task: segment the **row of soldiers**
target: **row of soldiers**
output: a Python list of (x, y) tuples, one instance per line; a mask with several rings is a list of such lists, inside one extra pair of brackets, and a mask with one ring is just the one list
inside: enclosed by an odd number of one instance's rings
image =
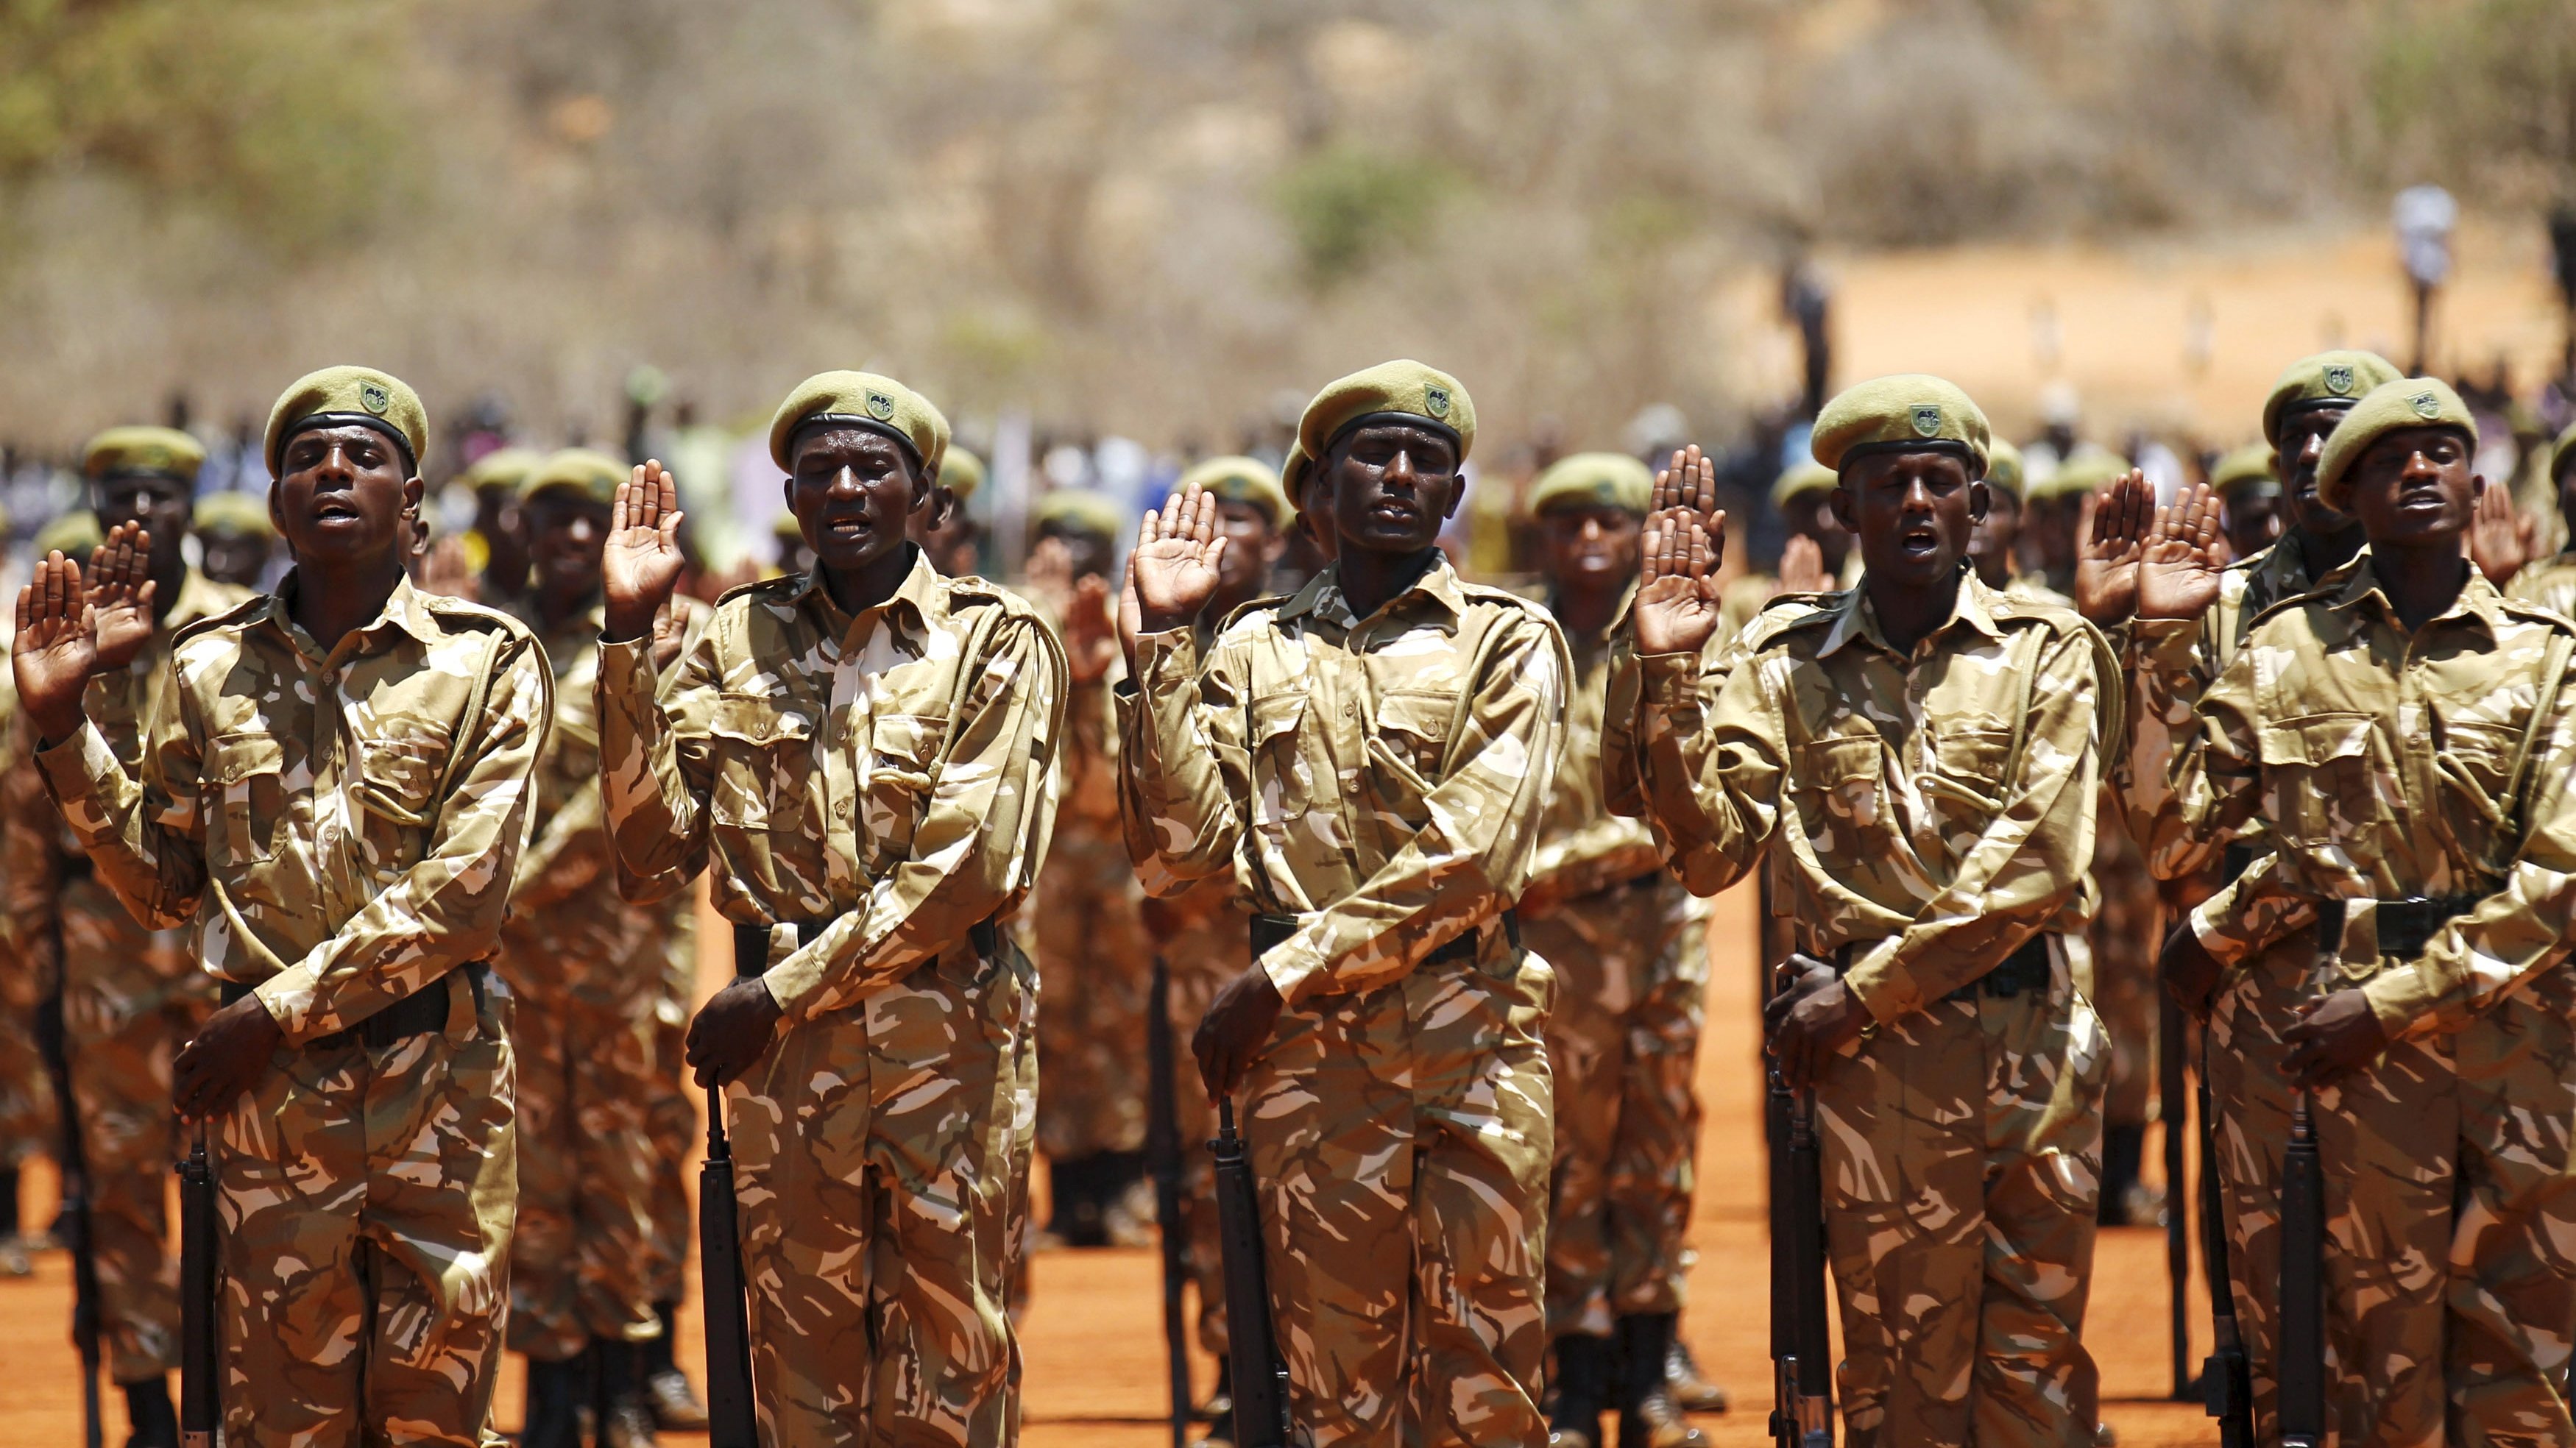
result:
[[(2074, 609), (1987, 581), (1976, 557), (1996, 449), (1976, 405), (1937, 378), (1882, 378), (1835, 399), (1814, 432), (1830, 510), (1864, 565), (1851, 587), (1768, 598), (1731, 632), (1711, 468), (1687, 452), (1654, 484), (1612, 459), (1576, 459), (1540, 489), (1557, 590), (1544, 602), (1461, 580), (1435, 547), (1476, 431), (1465, 388), (1419, 363), (1370, 368), (1317, 394), (1271, 499), (1257, 470), (1213, 465), (1146, 520), (1111, 621), (1105, 577), (1050, 613), (975, 576), (942, 576), (917, 540), (953, 518), (945, 418), (892, 378), (824, 373), (788, 397), (769, 437), (812, 566), (687, 608), (676, 488), (660, 466), (566, 461), (560, 486), (531, 487), (534, 623), (410, 586), (427, 420), (408, 387), (364, 368), (303, 378), (271, 415), (272, 515), (296, 563), (280, 589), (160, 630), (151, 531), (121, 520), (89, 574), (51, 557), (21, 599), (16, 665), (34, 775), (103, 886), (146, 928), (185, 932), (223, 999), (171, 1063), (179, 1114), (212, 1126), (225, 1209), (225, 1425), (230, 1442), (346, 1441), (363, 1421), (439, 1442), (486, 1438), (492, 1365), (523, 1273), (556, 1273), (562, 1355), (668, 1335), (578, 1247), (533, 1269), (512, 1241), (546, 1211), (542, 1092), (658, 1049), (623, 977), (575, 1010), (587, 968), (661, 978), (630, 929), (705, 869), (742, 970), (688, 1025), (683, 1055), (734, 1123), (762, 1429), (774, 1441), (1008, 1441), (1019, 1422), (1010, 1304), (1040, 1129), (1041, 977), (1014, 935), (1066, 799), (1116, 837), (1159, 912), (1155, 944), (1188, 962), (1201, 1078), (1246, 1119), (1295, 1421), (1316, 1442), (1591, 1442), (1614, 1400), (1629, 1441), (1691, 1442), (1669, 1395), (1699, 986), (1694, 898), (1760, 869), (1795, 937), (1770, 1014), (1772, 1051), (1826, 1123), (1829, 1241), (1843, 1298), (1845, 1415), (1857, 1441), (2092, 1441), (2096, 1379), (2080, 1340), (2110, 1064), (2080, 938), (2105, 777), (2160, 874), (2205, 871), (2235, 839), (2244, 865), (2176, 935), (2166, 967), (2213, 1040), (2318, 1095), (2329, 1149), (2356, 1165), (2335, 1198), (2344, 1424), (2543, 1417), (2563, 1427), (2566, 1284), (2548, 1252), (2565, 1152), (2565, 1014), (2545, 1006), (2567, 919), (2552, 781), (2566, 777), (2565, 618), (2500, 598), (2461, 558), (2476, 484), (2457, 398), (2363, 357), (2293, 367), (2266, 418), (2299, 523), (2266, 555), (2220, 569), (2217, 507), (2197, 492), (2157, 510), (2126, 475), (2095, 502)], [(534, 868), (609, 877), (595, 959), (509, 962), (517, 916)], [(2261, 1222), (2262, 1090), (2226, 1089), (2235, 1228)], [(1288, 597), (1259, 597), (1254, 565), (1291, 517), (1332, 560)], [(2230, 581), (2253, 646), (2215, 663), (2192, 645)], [(2481, 1292), (2373, 1250), (2457, 1226), (2436, 1251)], [(2276, 987), (2286, 1013), (2223, 1042), (2235, 997)], [(2359, 1168), (2410, 1161), (2409, 1197)]]

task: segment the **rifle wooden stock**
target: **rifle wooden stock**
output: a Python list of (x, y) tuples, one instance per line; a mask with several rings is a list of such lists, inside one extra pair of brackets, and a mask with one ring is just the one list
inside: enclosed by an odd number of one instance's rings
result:
[(2325, 1441), (2324, 1284), (2324, 1197), (2321, 1161), (2310, 1109), (2310, 1092), (2294, 1087), (2291, 1132), (2283, 1167), (2279, 1323), (2279, 1417), (2283, 1448), (2316, 1448)]
[(73, 1285), (72, 1337), (80, 1365), (83, 1406), (83, 1442), (86, 1448), (103, 1448), (101, 1293), (95, 1253), (95, 1225), (89, 1197), (85, 1150), (69, 1066), (63, 992), (63, 944), (58, 915), (51, 932), (55, 961), (54, 987), (38, 1006), (35, 1037), (54, 1094), (59, 1134), (60, 1197), (56, 1230), (71, 1258)]
[(1236, 1448), (1286, 1448), (1291, 1432), (1287, 1370), (1277, 1345), (1266, 1278), (1256, 1183), (1237, 1132), (1232, 1102), (1220, 1101), (1219, 1135), (1209, 1144), (1215, 1160), (1215, 1194), (1229, 1318), (1229, 1358)]
[(2164, 1126), (2162, 1155), (2166, 1185), (2165, 1224), (2173, 1398), (2186, 1402), (2196, 1397), (2192, 1373), (2188, 1311), (2191, 1203), (2183, 1184), (2187, 1181), (2186, 1134), (2189, 1117), (2184, 1050), (2187, 1028), (2182, 1010), (2169, 993), (2159, 990), (2159, 1029), (2158, 1044), (2159, 1112)]
[(179, 1165), (181, 1246), (180, 1295), (182, 1340), (178, 1413), (182, 1448), (213, 1448), (219, 1428), (220, 1410), (216, 1314), (218, 1215), (204, 1123), (196, 1125), (189, 1157)]
[(2220, 1177), (2204, 1038), (2204, 1062), (2198, 1089), (2200, 1160), (2199, 1194), (2205, 1269), (2213, 1312), (2214, 1350), (2202, 1367), (2202, 1385), (2207, 1414), (2219, 1424), (2221, 1448), (2254, 1448), (2250, 1368), (2233, 1302), (2224, 1192)]
[(1192, 1409), (1185, 1315), (1185, 1229), (1182, 1219), (1176, 1068), (1170, 1018), (1170, 983), (1167, 962), (1158, 953), (1153, 962), (1148, 1007), (1149, 1093), (1146, 1156), (1154, 1185), (1161, 1254), (1164, 1329), (1170, 1394), (1171, 1440), (1174, 1448), (1185, 1448)]

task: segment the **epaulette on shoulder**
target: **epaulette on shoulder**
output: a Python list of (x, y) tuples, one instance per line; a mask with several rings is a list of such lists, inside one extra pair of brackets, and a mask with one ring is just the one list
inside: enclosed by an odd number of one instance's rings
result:
[(964, 574), (947, 579), (947, 586), (952, 602), (999, 604), (1008, 614), (1021, 615), (1044, 621), (1044, 614), (1038, 605), (1027, 596), (1001, 583), (973, 574)]
[(416, 595), (425, 610), (452, 628), (477, 631), (492, 630), (533, 639), (533, 632), (524, 622), (509, 613), (486, 605), (445, 594), (422, 592)]
[(2088, 621), (2070, 605), (2024, 595), (2007, 594), (1997, 590), (1990, 601), (1992, 612), (2001, 620), (2027, 620), (2044, 623), (2062, 632), (2087, 625)]
[(2289, 612), (2295, 611), (2328, 594), (2331, 590), (2324, 588), (2313, 588), (2278, 600), (2256, 614), (2245, 626), (2245, 635), (2248, 640), (2268, 622)]
[(1218, 624), (1212, 636), (1220, 638), (1233, 629), (1238, 622), (1261, 610), (1274, 610), (1285, 604), (1292, 595), (1279, 594), (1260, 596), (1243, 603), (1228, 611)]
[(721, 593), (716, 601), (718, 608), (736, 599), (772, 592), (792, 592), (803, 580), (798, 574), (784, 574), (774, 578), (758, 579), (738, 585)]
[(2518, 619), (2576, 635), (2576, 619), (2529, 600), (2506, 596), (2499, 599), (2499, 605), (2508, 614)]
[(1535, 598), (1514, 589), (1491, 584), (1474, 582), (1461, 578), (1456, 585), (1463, 596), (1498, 603), (1504, 603), (1541, 616), (1549, 616), (1544, 599)]
[(172, 636), (172, 645), (174, 649), (190, 639), (220, 628), (233, 626), (247, 621), (250, 615), (263, 609), (270, 596), (266, 594), (254, 594), (232, 608), (219, 613), (199, 618), (181, 626)]

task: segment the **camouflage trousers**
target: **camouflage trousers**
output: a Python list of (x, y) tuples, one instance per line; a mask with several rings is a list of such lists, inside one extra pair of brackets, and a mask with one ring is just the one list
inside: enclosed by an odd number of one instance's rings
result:
[(17, 962), (0, 962), (0, 1169), (14, 1169), (36, 1155), (51, 1156), (57, 1148), (51, 1085), (32, 1030), (42, 988), (38, 971)]
[(1399, 982), (1358, 994), (1327, 996), (1281, 1016), (1271, 1042), (1243, 1085), (1243, 1130), (1260, 1189), (1270, 1298), (1291, 1381), (1292, 1417), (1313, 1446), (1543, 1444), (1548, 1430), (1534, 1400), (1547, 1348), (1541, 1284), (1553, 1112), (1550, 1073), (1542, 1034), (1555, 983), (1543, 959), (1509, 951), (1490, 925), (1482, 961), (1424, 962)]
[(224, 1440), (229, 1448), (333, 1448), (370, 1442), (501, 1446), (488, 1424), (508, 1298), (507, 1267), (516, 1206), (515, 1057), (507, 1035), (509, 1002), (495, 990), (478, 1013), (461, 972), (427, 988), (449, 991), (449, 1026), (375, 1049), (359, 1042), (280, 1049), (267, 1075), (221, 1119), (217, 1159), (221, 1231)]
[[(2340, 1445), (2518, 1445), (2576, 1442), (2563, 1387), (2576, 1311), (2576, 1187), (2570, 1183), (2569, 1129), (2576, 1124), (2576, 983), (2562, 965), (2492, 1008), (2456, 1035), (2395, 1042), (2368, 1071), (2318, 1092), (2312, 1103), (2326, 1185), (2330, 1437)], [(2252, 1367), (2259, 1438), (2277, 1435), (2280, 1176), (2291, 1111), (2280, 1035), (2301, 1005), (2342, 981), (2318, 975), (2314, 946), (2304, 933), (2274, 946), (2226, 984), (2211, 1020), (2209, 1065), (2228, 1211), (2234, 1298)]]
[(178, 1367), (179, 1330), (178, 1263), (168, 1248), (168, 1194), (179, 1147), (171, 1092), (174, 1055), (211, 1012), (215, 983), (186, 958), (184, 931), (145, 932), (104, 892), (113, 918), (79, 909), (65, 911), (62, 930), (69, 967), (64, 1005), (66, 1050), (88, 1172), (94, 1251), (101, 1297), (102, 1343), (110, 1376), (119, 1383), (154, 1379)]
[(660, 1334), (652, 1296), (654, 1148), (648, 1114), (657, 1078), (651, 1015), (620, 1015), (552, 993), (518, 997), (513, 1038), (518, 1063), (519, 1215), (513, 1250), (508, 1347), (541, 1362), (564, 1362), (583, 1352), (593, 1338), (642, 1342)]
[(1146, 1102), (1146, 1011), (1152, 954), (1141, 920), (1135, 874), (1121, 844), (1058, 835), (1042, 870), (1030, 923), (1043, 994), (1037, 1026), (1038, 1067), (1045, 1083), (1038, 1114), (1038, 1148), (1058, 1163), (1112, 1151), (1134, 1152), (1143, 1146)]
[(726, 1086), (751, 1316), (754, 1374), (763, 1442), (780, 1446), (998, 1444), (1017, 1440), (1019, 1353), (1004, 1303), (1011, 1219), (1025, 1196), (1025, 1034), (1035, 1009), (1035, 972), (1006, 938), (988, 959), (963, 943), (857, 1005), (786, 1026), (748, 1078)]
[(1555, 1149), (1547, 1246), (1547, 1316), (1551, 1338), (1571, 1333), (1609, 1337), (1619, 1315), (1679, 1312), (1683, 1304), (1686, 1241), (1700, 1112), (1693, 1080), (1707, 982), (1701, 903), (1659, 874), (1639, 884), (1596, 893), (1524, 923), (1526, 942), (1555, 968), (1560, 988), (1546, 1033), (1555, 1094)]
[(651, 1302), (677, 1303), (687, 1295), (686, 1272), (693, 1240), (693, 1219), (688, 1183), (689, 1159), (704, 1127), (689, 1092), (685, 1050), (687, 1003), (666, 994), (657, 1004), (651, 1030), (653, 1056), (645, 1106), (646, 1132), (651, 1154), (648, 1184), (648, 1231), (644, 1276)]
[(1852, 1448), (1964, 1444), (2087, 1447), (2097, 1418), (2098, 1370), (2079, 1340), (2093, 1256), (2102, 1131), (2100, 1098), (2110, 1050), (2090, 1005), (2073, 990), (2059, 950), (2050, 990), (1946, 1000), (1878, 1027), (1829, 1067), (1816, 1090), (1829, 1254), (1839, 1294), (1845, 1353), (1837, 1383)]
[(2142, 1126), (2149, 1121), (2157, 1071), (2159, 1001), (2156, 959), (2161, 940), (2161, 897), (2141, 851), (2128, 832), (2123, 812), (2107, 793), (2098, 821), (2092, 879), (2101, 901), (2087, 933), (2092, 959), (2092, 981), (2089, 994), (2111, 1043), (2112, 1055), (2104, 1099), (2104, 1118), (2110, 1126)]

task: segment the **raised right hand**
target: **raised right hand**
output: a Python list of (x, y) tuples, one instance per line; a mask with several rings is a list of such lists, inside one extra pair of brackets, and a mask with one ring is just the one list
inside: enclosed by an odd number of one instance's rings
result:
[(2218, 601), (2224, 568), (2217, 550), (2220, 504), (2206, 484), (2194, 484), (2179, 493), (2171, 504), (2157, 507), (2153, 531), (2144, 546), (2137, 571), (2137, 613), (2148, 619), (2197, 619)]
[(118, 523), (93, 553), (87, 581), (87, 602), (94, 620), (95, 672), (106, 673), (126, 668), (149, 641), (158, 627), (152, 606), (158, 588), (148, 576), (150, 540), (148, 532), (137, 522)]
[(1228, 543), (1216, 530), (1217, 499), (1194, 484), (1168, 498), (1163, 509), (1147, 511), (1141, 523), (1138, 543), (1131, 556), (1134, 584), (1140, 607), (1139, 632), (1161, 632), (1191, 624), (1216, 592), (1220, 579), (1218, 564)]
[(87, 603), (78, 566), (55, 550), (37, 564), (32, 580), (21, 589), (16, 607), (16, 632), (12, 647), (13, 670), (21, 707), (44, 743), (60, 742), (75, 733), (83, 724), (82, 693), (97, 664), (93, 614)]
[(611, 641), (629, 641), (649, 636), (655, 615), (669, 602), (686, 562), (676, 539), (682, 518), (675, 477), (656, 459), (635, 467), (629, 480), (619, 485), (613, 501), (611, 524), (604, 551), (605, 635)]

